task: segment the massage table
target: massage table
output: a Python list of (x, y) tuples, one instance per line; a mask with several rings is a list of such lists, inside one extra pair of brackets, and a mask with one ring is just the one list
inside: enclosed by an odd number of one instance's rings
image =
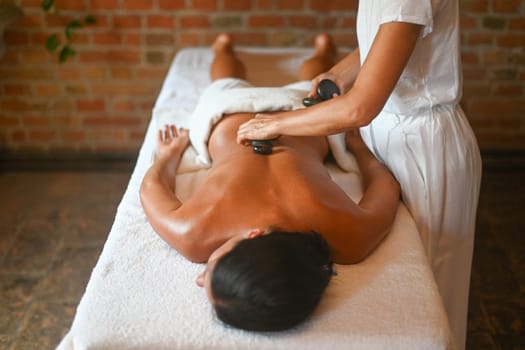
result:
[[(185, 126), (204, 88), (210, 83), (209, 68), (213, 55), (210, 48), (186, 48), (178, 52), (170, 68), (154, 107), (153, 114), (130, 181), (116, 212), (116, 216), (105, 245), (88, 283), (69, 331), (58, 346), (58, 350), (110, 349), (361, 349), (437, 350), (453, 348), (448, 322), (414, 222), (405, 206), (401, 203), (391, 232), (371, 255), (361, 263), (347, 266), (336, 265), (337, 274), (329, 284), (319, 306), (308, 320), (293, 329), (276, 333), (261, 333), (242, 331), (222, 324), (215, 316), (203, 289), (195, 285), (195, 279), (205, 266), (189, 262), (159, 238), (150, 225), (141, 207), (139, 189), (142, 179), (152, 161), (158, 128), (167, 123)], [(301, 62), (312, 53), (307, 48), (257, 48), (243, 47), (238, 49), (240, 57), (247, 65), (249, 80), (267, 85), (280, 85), (294, 80)], [(206, 176), (207, 168), (197, 161), (195, 150), (191, 146), (183, 155), (177, 178), (177, 194), (184, 201)], [(354, 161), (345, 172), (335, 162), (327, 162), (327, 166), (332, 178), (357, 202), (361, 195), (359, 172)]]

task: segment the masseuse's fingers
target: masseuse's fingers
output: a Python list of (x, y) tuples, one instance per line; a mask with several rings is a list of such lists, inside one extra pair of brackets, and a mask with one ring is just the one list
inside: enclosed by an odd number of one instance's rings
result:
[(254, 118), (242, 124), (239, 128), (237, 134), (237, 143), (247, 146), (250, 145), (250, 140), (264, 140), (275, 139), (280, 135), (273, 131), (273, 126), (274, 120), (269, 115), (265, 114), (256, 114)]

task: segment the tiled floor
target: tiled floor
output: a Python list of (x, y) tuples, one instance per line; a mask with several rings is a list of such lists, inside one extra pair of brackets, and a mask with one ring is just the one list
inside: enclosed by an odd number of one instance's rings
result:
[[(129, 179), (129, 171), (114, 170), (70, 171), (47, 171), (16, 172), (0, 172), (0, 349), (53, 349), (69, 327), (77, 304), (108, 233), (118, 204)], [(493, 169), (484, 172), (478, 219), (478, 226), (473, 269), (469, 321), (468, 349), (525, 349), (525, 228), (522, 202), (525, 198), (525, 168), (512, 170)]]

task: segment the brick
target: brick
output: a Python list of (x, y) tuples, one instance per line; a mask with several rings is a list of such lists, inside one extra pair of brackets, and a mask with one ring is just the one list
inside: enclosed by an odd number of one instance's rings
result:
[(17, 143), (24, 142), (27, 140), (26, 135), (26, 131), (23, 129), (14, 129), (16, 130), (12, 130), (10, 137), (12, 141), (17, 142)]
[(93, 33), (93, 42), (98, 45), (117, 45), (122, 43), (122, 36), (120, 33), (110, 32), (103, 32), (101, 33)]
[(306, 7), (306, 2), (303, 0), (281, 0), (276, 2), (276, 6), (278, 10), (302, 10)]
[(477, 52), (462, 52), (461, 55), (461, 59), (463, 64), (479, 64), (479, 58)]
[(116, 28), (136, 29), (141, 27), (141, 18), (140, 16), (128, 15), (123, 15), (119, 16), (114, 16), (113, 19), (113, 26)]
[(0, 76), (2, 76), (2, 79), (8, 79), (27, 80), (49, 80), (54, 78), (54, 72), (48, 69), (32, 68), (27, 68), (23, 68), (13, 69), (4, 70), (0, 71)]
[(84, 130), (65, 130), (61, 131), (60, 136), (63, 141), (70, 142), (82, 142), (86, 140), (86, 134)]
[(165, 62), (166, 62), (166, 56), (164, 52), (158, 51), (148, 51), (145, 56), (147, 64), (161, 64)]
[(120, 63), (140, 63), (140, 52), (137, 50), (113, 50), (105, 52), (97, 51), (84, 51), (86, 50), (80, 52), (79, 57), (80, 62), (87, 62)]
[(82, 79), (82, 72), (81, 68), (76, 67), (60, 66), (59, 72), (58, 72), (60, 80), (69, 81)]
[(72, 10), (81, 11), (85, 10), (84, 1), (72, 0), (56, 0), (55, 3), (55, 7), (59, 10)]
[(88, 116), (83, 119), (83, 125), (88, 126), (128, 126), (126, 127), (138, 125), (140, 124), (140, 119), (136, 117), (120, 116), (115, 117), (99, 116)]
[(13, 23), (11, 24), (12, 28), (30, 28), (34, 29), (36, 28), (40, 29), (42, 27), (43, 23), (43, 14), (41, 13), (33, 14), (25, 13), (23, 16)]
[(255, 16), (250, 16), (248, 19), (248, 24), (249, 26), (254, 28), (267, 27), (273, 27), (271, 28), (279, 27), (283, 27), (285, 22), (284, 23), (284, 18), (282, 16), (260, 15), (253, 15)]
[(507, 22), (508, 21), (504, 18), (500, 17), (485, 17), (482, 22), (483, 28), (486, 28), (490, 30), (501, 30), (505, 29)]
[[(234, 37), (235, 43), (240, 45), (263, 46), (268, 45), (268, 35), (264, 32), (242, 32), (240, 33), (235, 33)], [(208, 44), (210, 44), (215, 39), (213, 38)]]
[(36, 129), (38, 130), (29, 130), (28, 134), (29, 140), (33, 141), (48, 142), (52, 141), (54, 138), (55, 134), (53, 131), (47, 130), (42, 130)]
[(21, 100), (9, 99), (10, 100), (5, 100), (0, 103), (0, 110), (5, 111), (18, 112), (22, 112), (31, 110), (31, 105)]
[(318, 20), (316, 16), (302, 15), (304, 16), (290, 16), (289, 20), (290, 24), (293, 28), (297, 28), (314, 29), (318, 27)]
[(471, 105), (471, 113), (475, 113), (481, 115), (495, 116), (508, 115), (521, 115), (525, 114), (525, 100), (521, 99), (510, 100), (495, 98), (486, 98), (482, 100), (474, 101)]
[(166, 67), (140, 67), (142, 68), (137, 68), (136, 72), (136, 79), (138, 79), (142, 81), (147, 80), (158, 82), (163, 80), (167, 73)]
[(505, 117), (503, 118), (498, 118), (497, 120), (497, 124), (501, 129), (505, 129), (516, 130), (520, 128), (521, 124), (521, 118), (519, 117)]
[(146, 45), (155, 46), (160, 46), (165, 45), (172, 46), (174, 43), (174, 38), (173, 34), (169, 33), (171, 34), (147, 34), (145, 37), (145, 41)]
[(474, 17), (463, 14), (460, 18), (460, 25), (461, 29), (465, 30), (466, 29), (471, 29), (476, 28), (477, 24), (477, 20)]
[(159, 9), (164, 10), (180, 10), (185, 8), (185, 0), (158, 0), (158, 3)]
[(256, 2), (256, 8), (259, 9), (265, 10), (269, 10), (273, 9), (274, 0), (255, 0)]
[(525, 18), (513, 18), (509, 19), (509, 29), (514, 30), (525, 30)]
[(461, 9), (463, 12), (476, 13), (487, 13), (488, 11), (489, 0), (469, 0), (467, 1), (460, 1)]
[(515, 34), (509, 33), (511, 34), (503, 34), (498, 36), (497, 39), (497, 45), (501, 47), (512, 48), (521, 48), (525, 47), (525, 33), (521, 34)]
[(334, 0), (330, 1), (322, 0), (311, 0), (311, 8), (316, 11), (324, 12), (333, 11), (356, 11), (358, 2), (357, 0)]
[(7, 45), (20, 46), (27, 45), (29, 42), (29, 36), (27, 33), (20, 31), (9, 31), (9, 30), (5, 32), (4, 36), (5, 42)]
[(100, 10), (114, 10), (118, 9), (118, 6), (119, 0), (90, 0), (90, 10), (95, 10), (93, 11)]
[(243, 17), (239, 15), (231, 15), (229, 16), (216, 16), (216, 17), (212, 19), (212, 24), (211, 24), (213, 28), (218, 28), (222, 29), (231, 28), (239, 28), (243, 27), (244, 24)]
[(92, 80), (101, 80), (105, 78), (106, 76), (106, 69), (105, 67), (95, 66), (90, 66), (84, 65), (83, 71), (84, 73), (85, 78), (91, 81)]
[(242, 11), (251, 10), (252, 8), (252, 1), (250, 0), (223, 0), (223, 10), (228, 11)]
[(0, 126), (3, 127), (11, 127), (19, 125), (20, 122), (18, 117), (14, 116), (0, 116)]
[(154, 15), (152, 16), (148, 16), (147, 19), (147, 28), (152, 28), (173, 29), (175, 26), (175, 21), (173, 17), (174, 16), (158, 15)]
[(197, 10), (212, 11), (217, 10), (218, 4), (219, 3), (215, 0), (191, 0), (191, 8)]
[(185, 29), (188, 28), (208, 28), (210, 25), (209, 18), (208, 16), (198, 15), (187, 15), (185, 16), (184, 16), (179, 19), (180, 27)]
[(522, 0), (492, 0), (492, 3), (493, 11), (497, 13), (515, 13), (519, 12), (520, 7), (522, 4)]
[(475, 32), (468, 35), (467, 40), (467, 44), (472, 45), (488, 45), (493, 43), (494, 38), (493, 34), (489, 33), (483, 33)]
[(139, 34), (127, 34), (125, 40), (125, 44), (128, 45), (136, 46), (140, 46), (142, 41), (141, 40), (141, 35)]
[(118, 112), (131, 112), (135, 110), (135, 105), (132, 101), (128, 100), (123, 100), (121, 101), (115, 101), (113, 102), (111, 107), (111, 111)]
[(105, 111), (106, 105), (104, 101), (104, 100), (99, 99), (91, 100), (83, 100), (79, 99), (76, 103), (77, 107), (77, 110), (81, 112), (96, 112)]
[(29, 127), (44, 127), (49, 125), (49, 119), (41, 116), (26, 116), (22, 118), (23, 124), (24, 126)]
[(153, 7), (153, 1), (149, 0), (127, 0), (123, 1), (123, 9), (128, 10), (151, 10)]
[(36, 9), (35, 8), (41, 9), (41, 0), (21, 0), (20, 3), (21, 3), (21, 7), (26, 8)]
[(133, 78), (133, 74), (131, 68), (127, 67), (114, 67), (110, 69), (111, 78), (115, 79), (119, 79), (130, 80)]
[(184, 32), (182, 33), (177, 33), (177, 42), (178, 46), (185, 47), (198, 46), (202, 44), (202, 34), (193, 32)]
[(73, 18), (73, 16), (68, 16), (56, 14), (49, 14), (45, 17), (45, 21), (46, 23), (48, 28), (57, 29), (62, 30)]
[(62, 91), (62, 87), (56, 84), (41, 84), (35, 87), (36, 92), (36, 96), (43, 97), (57, 97), (61, 95), (63, 90)]
[(123, 96), (123, 95), (132, 96), (147, 96), (156, 93), (159, 87), (158, 84), (151, 85), (147, 84), (140, 84), (118, 83), (110, 83), (98, 84), (98, 83), (92, 85), (93, 90), (98, 92), (98, 94), (108, 96), (118, 95)]
[(20, 96), (29, 95), (31, 92), (31, 87), (27, 85), (23, 84), (11, 83), (7, 83), (3, 84), (3, 96)]

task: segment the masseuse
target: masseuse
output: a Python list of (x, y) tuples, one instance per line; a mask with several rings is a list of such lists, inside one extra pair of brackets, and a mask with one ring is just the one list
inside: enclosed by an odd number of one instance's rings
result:
[(461, 69), (459, 47), (458, 0), (367, 0), (359, 2), (357, 21), (358, 47), (328, 71), (314, 78), (309, 97), (316, 97), (316, 87), (320, 80), (329, 79), (335, 82), (342, 92), (341, 96), (305, 109), (274, 114), (257, 114), (255, 118), (241, 125), (238, 131), (238, 142), (248, 145), (250, 140), (272, 139), (284, 135), (303, 136), (326, 135), (359, 128), (366, 143), (375, 156), (387, 165), (401, 184), (403, 199), (415, 219), (441, 294), (458, 348), (465, 347), (466, 323), (470, 274), (477, 206), (481, 173), (481, 163), (476, 140), (463, 112), (458, 104), (461, 96)]

